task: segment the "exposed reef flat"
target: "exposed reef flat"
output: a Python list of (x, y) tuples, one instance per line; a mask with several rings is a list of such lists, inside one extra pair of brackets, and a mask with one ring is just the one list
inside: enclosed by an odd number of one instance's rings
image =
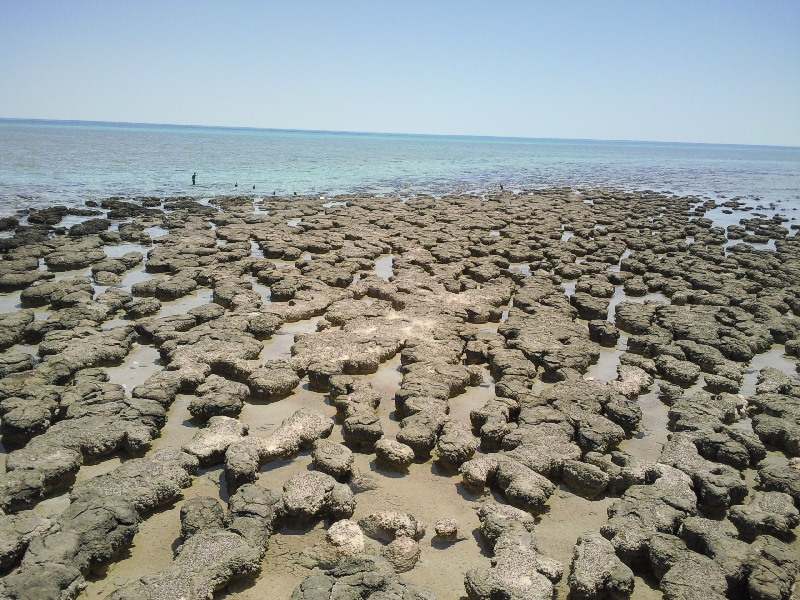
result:
[[(79, 210), (56, 206), (4, 221), (0, 265), (0, 598), (11, 600), (165, 600), (217, 598), (515, 600), (634, 598), (789, 600), (798, 574), (800, 507), (800, 382), (796, 376), (800, 339), (800, 242), (775, 208), (650, 192), (557, 188), (510, 193), (407, 198), (343, 196), (334, 199), (249, 197), (109, 199)], [(721, 209), (742, 219), (724, 229), (707, 216)]]

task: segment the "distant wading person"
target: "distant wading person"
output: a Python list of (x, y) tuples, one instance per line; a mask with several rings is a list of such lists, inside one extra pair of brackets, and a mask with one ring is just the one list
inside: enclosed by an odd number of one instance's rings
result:
[(196, 183), (196, 171), (192, 176), (192, 185), (194, 186)]

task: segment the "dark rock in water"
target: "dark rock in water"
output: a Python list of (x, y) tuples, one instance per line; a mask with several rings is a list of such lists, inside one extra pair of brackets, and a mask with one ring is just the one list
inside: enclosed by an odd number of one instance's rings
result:
[[(788, 598), (790, 590), (798, 572), (797, 558), (793, 555), (791, 548), (773, 537), (761, 535), (751, 544), (736, 538), (736, 531), (730, 523), (691, 516), (683, 522), (678, 533), (691, 551), (688, 556), (695, 559), (697, 552), (711, 558), (721, 570), (727, 582), (727, 595), (736, 597), (765, 598), (777, 600)], [(656, 575), (660, 577), (677, 562), (687, 556), (687, 551), (673, 536), (662, 534), (651, 542), (651, 564)], [(681, 581), (674, 581), (678, 586)]]
[(585, 293), (577, 292), (570, 297), (570, 302), (578, 311), (580, 318), (591, 320), (605, 319), (607, 315), (609, 303), (607, 299), (595, 297)]
[(126, 314), (130, 319), (137, 319), (156, 314), (161, 310), (162, 306), (160, 301), (155, 298), (144, 298), (127, 304), (125, 308)]
[(156, 287), (159, 282), (157, 279), (151, 279), (145, 281), (134, 283), (131, 289), (132, 295), (139, 297), (151, 297), (155, 296)]
[[(13, 453), (14, 458), (6, 467), (38, 470), (45, 466), (32, 457), (48, 455), (61, 456), (54, 462), (64, 465), (68, 472), (73, 472), (80, 466), (82, 453), (97, 456), (124, 446), (135, 451), (153, 438), (156, 420), (163, 419), (163, 410), (125, 400), (122, 388), (77, 377), (73, 388), (65, 390), (53, 386), (80, 370), (111, 362), (119, 362), (127, 353), (133, 340), (132, 330), (123, 327), (107, 332), (88, 331), (88, 335), (59, 342), (53, 356), (48, 356), (32, 369), (8, 375), (0, 384), (0, 414), (3, 435), (8, 440), (23, 441), (47, 433), (45, 438)], [(92, 408), (93, 401), (100, 398), (107, 403), (101, 411)], [(50, 484), (62, 476), (54, 471)], [(51, 427), (56, 417), (62, 421)]]
[(723, 392), (732, 393), (737, 393), (741, 387), (741, 383), (735, 380), (730, 379), (723, 376), (709, 374), (704, 376), (705, 384), (705, 389), (713, 393), (719, 393)]
[(478, 441), (466, 425), (457, 421), (452, 420), (448, 420), (443, 425), (437, 441), (436, 450), (437, 455), (440, 461), (450, 466), (459, 466), (464, 462), (472, 458), (478, 447)]
[[(704, 556), (686, 550), (677, 552), (673, 555), (659, 558), (668, 569), (661, 578), (660, 586), (665, 598), (673, 599), (690, 598), (699, 598), (720, 599), (725, 598), (725, 593), (727, 589), (727, 582), (721, 568), (712, 560)], [(680, 543), (679, 539), (676, 543)]]
[(56, 225), (69, 213), (69, 209), (65, 206), (61, 205), (57, 205), (36, 211), (31, 211), (28, 216), (28, 222), (34, 224), (39, 224), (52, 226)]
[(690, 362), (676, 359), (672, 356), (666, 355), (664, 356), (659, 356), (655, 361), (656, 368), (661, 376), (668, 381), (678, 384), (685, 388), (690, 387), (698, 378), (701, 371), (698, 366)]
[(464, 485), (472, 489), (481, 490), (488, 486), (496, 486), (503, 491), (509, 503), (527, 510), (533, 510), (543, 505), (555, 490), (555, 486), (547, 479), (526, 466), (521, 462), (503, 455), (495, 455), (489, 454), (476, 457), (462, 464), (459, 470), (462, 476)]
[(751, 566), (747, 586), (750, 597), (770, 600), (790, 597), (793, 584), (795, 583), (798, 575), (798, 561), (791, 548), (777, 540), (768, 536), (760, 536), (750, 547), (750, 552), (748, 556), (748, 562)]
[(648, 287), (640, 278), (630, 278), (624, 282), (623, 287), (626, 294), (630, 296), (645, 296), (649, 291)]
[(23, 290), (38, 282), (51, 280), (55, 277), (54, 274), (47, 271), (35, 270), (29, 270), (21, 272), (8, 272), (0, 274), (0, 292), (11, 292), (17, 290)]
[(69, 235), (72, 237), (80, 237), (99, 233), (108, 229), (112, 222), (108, 219), (94, 218), (72, 226), (69, 230)]
[(224, 529), (226, 520), (225, 512), (217, 499), (206, 497), (200, 497), (191, 499), (186, 501), (181, 508), (180, 514), (181, 524), (181, 538), (186, 539), (199, 532), (205, 530), (220, 530)]
[(34, 321), (34, 316), (33, 312), (26, 310), (22, 310), (11, 313), (0, 316), (0, 349), (6, 349), (22, 341), (23, 339), (25, 328)]
[(701, 457), (689, 435), (676, 433), (670, 436), (670, 440), (664, 447), (659, 461), (679, 469), (692, 478), (699, 502), (704, 506), (707, 511), (720, 511), (728, 508), (735, 504), (740, 504), (748, 494), (748, 490), (738, 470), (721, 464), (709, 461)]
[(252, 372), (247, 381), (249, 387), (253, 396), (269, 398), (275, 398), (287, 395), (300, 384), (300, 379), (288, 363), (281, 361), (272, 361), (265, 364), (260, 368)]
[(798, 397), (800, 397), (800, 390), (796, 390), (792, 381), (781, 372), (774, 369), (762, 369), (759, 375), (756, 395), (749, 399), (753, 412), (759, 412), (753, 418), (753, 431), (766, 443), (776, 445), (791, 455), (800, 457), (800, 408), (798, 408)]
[(647, 303), (643, 304), (627, 301), (623, 301), (616, 305), (615, 310), (615, 322), (617, 327), (626, 332), (632, 334), (645, 334), (649, 332), (658, 304), (652, 303)]
[(248, 434), (248, 426), (235, 419), (225, 416), (214, 416), (209, 419), (205, 428), (197, 431), (191, 442), (183, 445), (182, 450), (187, 453), (197, 457), (202, 466), (206, 466), (219, 463), (223, 461), (227, 448), (232, 444), (239, 441)]
[(698, 393), (688, 397), (681, 397), (675, 401), (670, 408), (668, 415), (673, 428), (678, 431), (695, 431), (703, 429), (719, 429), (721, 424), (732, 424), (739, 418), (743, 407), (743, 398), (726, 394), (713, 395), (706, 393)]
[(653, 483), (648, 485), (634, 485), (628, 488), (619, 500), (608, 508), (609, 521), (601, 527), (601, 534), (611, 542), (621, 560), (630, 566), (648, 564), (648, 549), (651, 537), (660, 532), (676, 531), (682, 521), (688, 517), (695, 515), (697, 498), (693, 492), (691, 479), (681, 471), (666, 465), (655, 464), (651, 475)]
[[(187, 314), (195, 317), (199, 324), (214, 320), (224, 315), (225, 309), (218, 304), (210, 303), (193, 308), (186, 312)], [(155, 290), (155, 286), (153, 286), (153, 290)]]
[(33, 355), (26, 353), (12, 353), (0, 355), (0, 378), (4, 377), (11, 374), (32, 369), (34, 365), (34, 359)]
[(655, 464), (647, 461), (639, 461), (629, 455), (619, 451), (613, 451), (610, 457), (592, 452), (586, 454), (583, 459), (586, 464), (595, 466), (608, 476), (608, 488), (611, 493), (616, 494), (623, 492), (633, 485), (642, 485), (658, 477), (658, 470)]
[(15, 217), (9, 216), (0, 218), (0, 231), (7, 231), (12, 230), (19, 225), (19, 220)]
[(190, 402), (188, 409), (193, 417), (203, 421), (215, 416), (237, 417), (242, 410), (244, 401), (249, 397), (249, 389), (246, 385), (226, 379), (216, 375), (209, 375), (203, 383), (195, 390), (195, 395)]
[(30, 543), (19, 569), (1, 581), (2, 593), (12, 600), (59, 600), (65, 597), (73, 597), (84, 587), (83, 576), (91, 569), (101, 568), (131, 543), (138, 526), (139, 515), (177, 496), (181, 489), (191, 484), (190, 473), (195, 473), (198, 465), (196, 458), (180, 452), (161, 451), (146, 459), (135, 459), (127, 462), (106, 474), (98, 476), (73, 488), (70, 506), (58, 518), (53, 528)]
[(358, 446), (372, 446), (383, 436), (383, 432), (379, 417), (375, 412), (381, 401), (381, 396), (372, 390), (371, 385), (360, 385), (349, 387), (351, 391), (346, 395), (338, 395), (331, 400), (344, 419), (344, 437), (346, 443)]
[(155, 287), (155, 296), (162, 300), (171, 300), (185, 296), (192, 292), (197, 288), (197, 284), (194, 280), (187, 277), (176, 277), (158, 283)]
[(74, 487), (70, 495), (72, 501), (92, 497), (123, 497), (135, 507), (138, 512), (144, 513), (174, 498), (182, 488), (191, 484), (191, 475), (195, 474), (199, 464), (197, 458), (183, 452), (163, 450), (156, 452), (147, 458), (129, 460), (105, 475), (96, 477)]
[(82, 269), (108, 259), (103, 249), (103, 242), (97, 236), (88, 235), (84, 237), (65, 239), (55, 247), (48, 249), (48, 253), (43, 257), (48, 268), (52, 271), (64, 271)]
[(703, 428), (689, 435), (702, 456), (713, 461), (729, 465), (735, 468), (742, 470), (758, 463), (766, 457), (766, 448), (755, 435), (744, 430), (723, 426), (718, 427), (719, 431)]

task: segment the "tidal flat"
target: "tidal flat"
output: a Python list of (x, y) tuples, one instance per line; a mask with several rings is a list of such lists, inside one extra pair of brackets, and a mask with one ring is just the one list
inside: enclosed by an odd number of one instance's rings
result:
[(409, 197), (342, 195), (334, 198), (238, 196), (106, 199), (81, 208), (53, 206), (0, 219), (0, 459), (0, 598), (12, 600), (346, 599), (402, 600), (699, 599), (788, 600), (797, 588), (800, 512), (800, 322), (800, 246), (791, 214), (749, 198), (715, 199), (603, 188), (551, 188), (510, 192)]

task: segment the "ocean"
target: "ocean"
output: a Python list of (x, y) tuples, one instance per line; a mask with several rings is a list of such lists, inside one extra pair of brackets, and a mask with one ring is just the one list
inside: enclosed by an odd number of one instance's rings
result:
[[(508, 190), (549, 186), (610, 186), (626, 189), (650, 189), (717, 198), (739, 196), (793, 208), (800, 205), (800, 148), (617, 141), (535, 139), (276, 130), (111, 123), (0, 119), (0, 215), (61, 202), (71, 207), (111, 196), (129, 197), (190, 195), (200, 197), (236, 193), (328, 196), (353, 192), (409, 196), (420, 193), (442, 194), (454, 191), (480, 192), (504, 185)], [(197, 172), (197, 186), (191, 186), (191, 175)]]

